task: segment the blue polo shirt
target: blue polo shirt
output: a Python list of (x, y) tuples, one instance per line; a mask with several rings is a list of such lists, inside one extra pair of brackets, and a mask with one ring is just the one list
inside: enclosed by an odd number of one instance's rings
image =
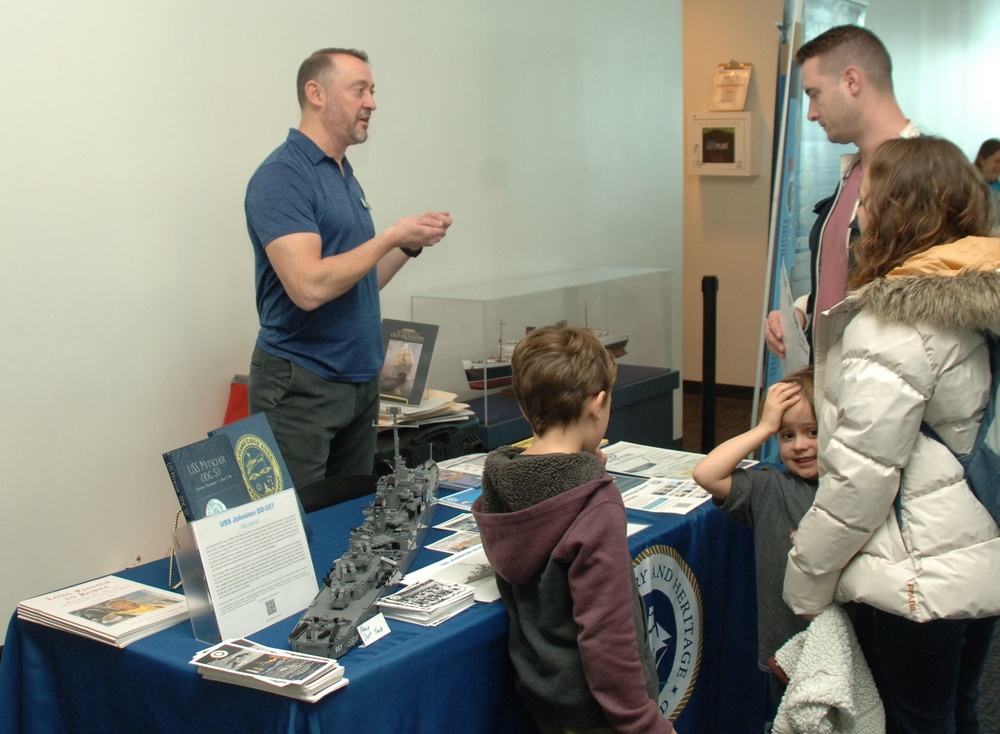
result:
[(302, 310), (291, 301), (268, 259), (264, 248), (277, 238), (294, 233), (317, 233), (322, 239), (322, 257), (346, 252), (374, 237), (375, 231), (364, 193), (345, 157), (343, 176), (336, 162), (300, 131), (291, 129), (285, 142), (266, 159), (251, 177), (245, 197), (245, 215), (255, 257), (256, 300), (260, 323), (257, 344), (264, 351), (289, 360), (330, 381), (364, 383), (376, 378), (383, 360), (380, 330), (380, 309), (377, 274), (374, 268), (346, 293), (311, 312)]

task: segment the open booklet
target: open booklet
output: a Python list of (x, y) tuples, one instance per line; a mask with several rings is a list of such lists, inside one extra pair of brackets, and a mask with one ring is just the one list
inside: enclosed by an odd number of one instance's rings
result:
[[(623, 500), (627, 508), (660, 513), (686, 514), (710, 499), (710, 495), (691, 478), (694, 468), (705, 455), (619, 441), (603, 448), (607, 459), (606, 468), (612, 475), (622, 494)], [(743, 468), (755, 465), (757, 461), (745, 460), (739, 464)]]

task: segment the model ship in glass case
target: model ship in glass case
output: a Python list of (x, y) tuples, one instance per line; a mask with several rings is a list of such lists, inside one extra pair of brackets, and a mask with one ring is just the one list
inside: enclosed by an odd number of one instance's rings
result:
[[(501, 322), (499, 340), (493, 352), (489, 357), (479, 360), (463, 360), (462, 363), (470, 389), (479, 391), (509, 386), (512, 382), (512, 370), (511, 359), (518, 340), (503, 340), (503, 323)], [(595, 328), (591, 329), (608, 351), (617, 358), (624, 356), (629, 339), (629, 333)], [(556, 326), (565, 326), (568, 322), (564, 320), (558, 322)], [(536, 327), (527, 327), (526, 333), (531, 331)], [(585, 307), (585, 327), (587, 320)]]
[[(438, 466), (430, 460), (414, 470), (408, 468), (400, 453), (397, 426), (394, 419), (395, 465), (393, 473), (379, 479), (372, 504), (363, 509), (365, 519), (362, 525), (351, 530), (348, 550), (334, 563), (319, 592), (288, 638), (294, 651), (334, 658), (338, 658), (350, 650), (359, 640), (358, 627), (378, 613), (377, 602), (380, 597), (394, 592), (412, 563), (426, 533), (433, 510), (438, 477)], [(388, 409), (398, 412), (398, 407)]]

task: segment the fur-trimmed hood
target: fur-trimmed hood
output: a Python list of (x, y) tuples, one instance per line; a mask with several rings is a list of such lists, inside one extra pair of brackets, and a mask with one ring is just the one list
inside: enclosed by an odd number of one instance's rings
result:
[(1000, 332), (1000, 238), (970, 237), (950, 244), (938, 246), (916, 255), (884, 277), (867, 284), (848, 296), (853, 306), (870, 309), (883, 321), (895, 321), (911, 324), (926, 322), (943, 327)]

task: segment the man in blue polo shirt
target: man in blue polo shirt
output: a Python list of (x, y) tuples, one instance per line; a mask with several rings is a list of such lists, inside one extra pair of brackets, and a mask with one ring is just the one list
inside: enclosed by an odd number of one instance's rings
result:
[(382, 363), (379, 291), (410, 258), (440, 241), (453, 221), (447, 211), (405, 217), (380, 233), (376, 233), (367, 200), (344, 153), (348, 146), (365, 142), (374, 104), (374, 85), (366, 53), (351, 49), (323, 49), (312, 54), (299, 68), (297, 89), (301, 112), (300, 124), (254, 173), (247, 188), (244, 208), (255, 257), (256, 302), (261, 324), (249, 372), (249, 411), (266, 413), (297, 489), (329, 476), (372, 473), (376, 440), (374, 424), (378, 414), (378, 376)]

